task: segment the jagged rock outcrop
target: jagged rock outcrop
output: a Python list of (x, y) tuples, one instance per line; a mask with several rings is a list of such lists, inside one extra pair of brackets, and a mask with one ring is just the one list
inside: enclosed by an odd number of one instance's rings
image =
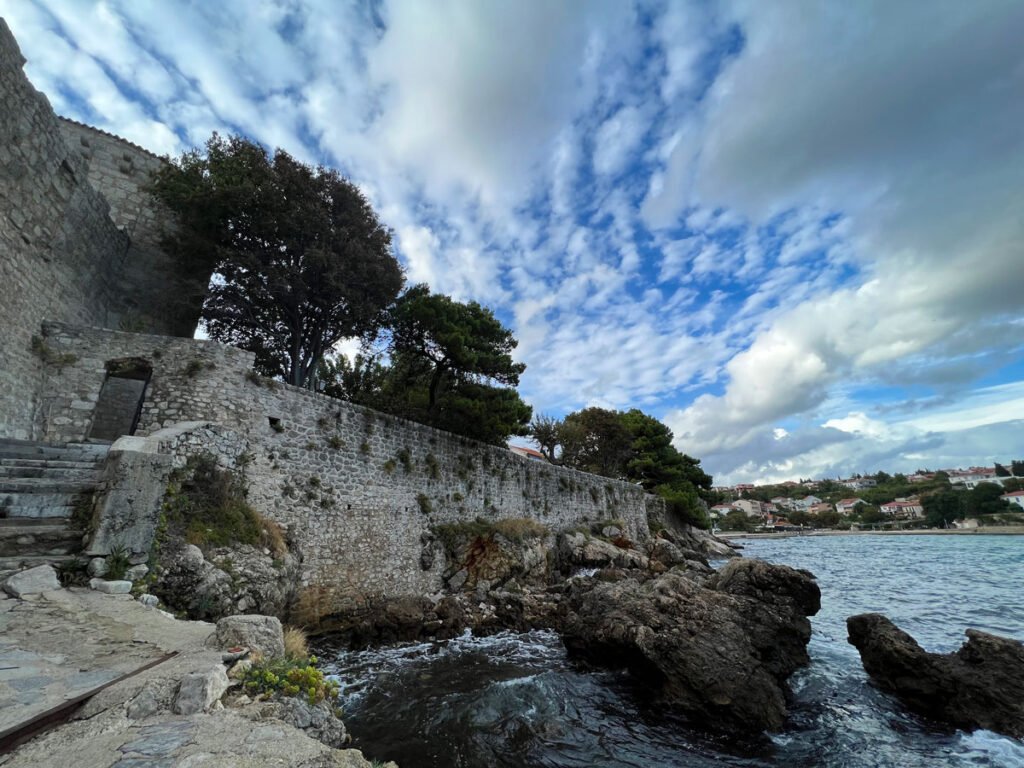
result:
[(611, 542), (587, 533), (575, 531), (558, 534), (556, 548), (557, 558), (564, 572), (568, 572), (583, 567), (595, 567), (600, 568), (612, 566), (623, 568), (647, 568), (650, 562), (645, 555), (630, 547), (621, 547)]
[(275, 556), (271, 551), (247, 545), (238, 545), (213, 549), (207, 556), (195, 545), (166, 546), (162, 551), (151, 589), (167, 607), (188, 613), (190, 618), (213, 620), (226, 616), (251, 613), (283, 616), (298, 592), (301, 566), (294, 554)]
[(914, 639), (881, 614), (870, 613), (853, 616), (847, 619), (849, 642), (858, 649), (865, 669), (879, 688), (896, 695), (912, 711), (943, 721), (963, 730), (987, 729), (1020, 739), (1024, 737), (1024, 643), (972, 629), (966, 630), (967, 641), (956, 653), (938, 654), (926, 652)]
[(624, 573), (570, 586), (566, 600), (566, 615), (561, 627), (565, 644), (573, 655), (601, 665), (626, 666), (653, 684), (666, 703), (695, 722), (717, 729), (749, 731), (780, 728), (786, 719), (785, 682), (790, 674), (810, 661), (805, 648), (811, 633), (809, 618), (820, 608), (820, 593), (811, 573), (749, 559), (732, 560), (704, 587), (673, 571), (647, 580)]

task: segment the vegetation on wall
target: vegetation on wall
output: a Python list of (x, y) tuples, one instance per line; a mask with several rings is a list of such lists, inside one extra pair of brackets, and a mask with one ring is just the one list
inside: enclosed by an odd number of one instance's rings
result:
[(531, 433), (542, 447), (542, 452), (554, 462), (580, 470), (639, 484), (646, 490), (663, 498), (670, 509), (691, 524), (705, 528), (710, 525), (700, 497), (710, 494), (712, 478), (701, 469), (699, 460), (681, 453), (672, 445), (673, 434), (665, 424), (638, 409), (622, 412), (592, 407), (568, 415), (560, 421), (541, 414), (531, 425)]
[(287, 548), (280, 530), (274, 522), (265, 519), (246, 502), (244, 478), (241, 471), (232, 472), (220, 467), (211, 455), (190, 456), (184, 467), (174, 472), (168, 487), (163, 510), (167, 532), (198, 546), (227, 546), (233, 544), (261, 545), (270, 548), (276, 556), (285, 553)]

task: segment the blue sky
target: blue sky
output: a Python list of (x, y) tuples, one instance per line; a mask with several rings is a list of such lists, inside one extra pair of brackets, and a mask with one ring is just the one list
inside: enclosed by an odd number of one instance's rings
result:
[(410, 281), (491, 306), (519, 338), (518, 358), (528, 365), (520, 390), (537, 411), (558, 416), (587, 405), (644, 409), (671, 425), (679, 448), (701, 459), (719, 482), (765, 481), (1024, 459), (1024, 46), (1024, 6), (1016, 2), (645, 2), (313, 1), (0, 0), (0, 9), (27, 57), (26, 72), (59, 113), (119, 134), (159, 153), (177, 153), (218, 131), (241, 132), (307, 160), (337, 166), (364, 189), (391, 228)]

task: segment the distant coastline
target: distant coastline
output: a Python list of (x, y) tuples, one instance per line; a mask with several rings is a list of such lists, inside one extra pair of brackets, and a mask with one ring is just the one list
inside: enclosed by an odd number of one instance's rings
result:
[(814, 531), (752, 533), (744, 532), (714, 532), (718, 538), (731, 540), (738, 539), (776, 539), (802, 537), (841, 536), (890, 536), (925, 535), (1024, 535), (1024, 525), (1017, 526), (991, 526), (972, 529), (923, 529), (878, 531), (868, 530), (853, 531), (826, 530)]

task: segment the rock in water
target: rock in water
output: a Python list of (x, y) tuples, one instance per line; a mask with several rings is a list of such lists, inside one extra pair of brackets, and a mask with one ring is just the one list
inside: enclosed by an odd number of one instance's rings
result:
[(858, 649), (865, 669), (879, 687), (895, 695), (913, 711), (944, 721), (964, 730), (987, 729), (1019, 739), (1024, 737), (1024, 646), (1021, 642), (971, 629), (966, 630), (967, 642), (953, 654), (936, 654), (927, 652), (908, 634), (899, 629), (885, 616), (874, 613), (853, 616), (847, 619), (848, 641)]
[(570, 587), (563, 639), (570, 653), (604, 665), (625, 666), (654, 683), (665, 702), (703, 726), (733, 731), (777, 730), (786, 719), (785, 680), (794, 671), (810, 661), (805, 648), (811, 634), (809, 617), (820, 608), (820, 592), (811, 573), (746, 558), (731, 561), (703, 587), (673, 571), (647, 581), (628, 575), (593, 585), (575, 584)]

